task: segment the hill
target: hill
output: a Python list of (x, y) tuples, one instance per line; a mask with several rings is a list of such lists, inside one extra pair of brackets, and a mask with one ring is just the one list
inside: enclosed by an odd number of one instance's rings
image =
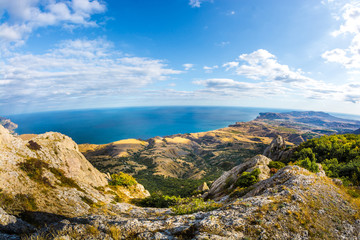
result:
[(269, 124), (282, 126), (286, 127), (287, 126), (301, 130), (309, 130), (313, 132), (317, 132), (326, 134), (337, 133), (350, 133), (360, 127), (360, 121), (339, 118), (324, 112), (304, 111), (292, 111), (294, 112), (277, 113), (273, 113), (269, 112), (265, 113), (260, 113), (258, 117), (254, 120), (270, 123)]
[[(18, 215), (34, 224), (50, 222), (59, 218), (80, 216), (97, 210), (102, 206), (106, 206), (115, 201), (126, 201), (132, 198), (142, 198), (150, 195), (141, 185), (135, 182), (131, 187), (113, 186), (114, 177), (105, 175), (92, 166), (79, 151), (77, 144), (68, 137), (59, 133), (50, 132), (38, 135), (27, 142), (14, 136), (4, 127), (0, 125), (0, 208), (8, 214)], [(5, 225), (0, 220), (0, 229)]]
[(225, 128), (201, 133), (178, 134), (169, 136), (151, 138), (147, 140), (131, 139), (122, 140), (105, 145), (81, 144), (79, 149), (91, 163), (102, 172), (111, 172), (122, 171), (132, 175), (152, 193), (160, 189), (166, 194), (186, 196), (190, 194), (205, 181), (209, 184), (224, 172), (243, 162), (254, 155), (263, 153), (267, 145), (271, 143), (273, 138), (280, 135), (284, 138), (287, 146), (297, 145), (309, 139), (327, 134), (333, 134), (339, 131), (344, 132), (359, 126), (360, 122), (338, 118), (322, 112), (291, 112), (287, 113), (261, 113), (255, 120), (247, 122), (238, 122)]

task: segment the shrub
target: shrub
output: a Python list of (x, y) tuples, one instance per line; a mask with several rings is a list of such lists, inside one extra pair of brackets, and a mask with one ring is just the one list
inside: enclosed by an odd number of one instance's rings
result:
[(300, 160), (296, 162), (295, 163), (295, 164), (304, 168), (312, 172), (319, 172), (319, 168), (315, 161), (310, 161), (310, 159), (309, 158), (305, 158), (307, 159)]
[(149, 207), (166, 208), (172, 206), (173, 206), (179, 202), (181, 198), (180, 197), (164, 195), (163, 196), (161, 192), (157, 192), (146, 198), (137, 200), (134, 200), (134, 203), (140, 206), (145, 207)]
[(120, 186), (129, 187), (137, 184), (137, 181), (131, 176), (122, 172), (117, 173), (119, 174), (112, 174), (111, 176), (111, 180), (109, 184), (109, 185), (116, 186)]
[(271, 161), (268, 165), (268, 166), (271, 170), (272, 168), (275, 169), (280, 169), (286, 166), (285, 165), (285, 164), (281, 162), (277, 161)]
[(135, 204), (144, 207), (152, 207), (165, 208), (170, 207), (175, 214), (188, 214), (200, 211), (209, 211), (218, 208), (222, 206), (222, 204), (214, 202), (213, 200), (204, 201), (204, 199), (199, 197), (195, 197), (183, 198), (174, 196), (162, 195), (159, 191), (149, 197), (142, 199), (138, 199), (134, 201)]
[(250, 186), (258, 182), (259, 180), (258, 178), (261, 172), (260, 169), (255, 169), (251, 172), (243, 172), (239, 178), (236, 182), (235, 185), (236, 187), (240, 187), (245, 188)]
[(32, 150), (35, 150), (36, 151), (41, 149), (41, 146), (36, 142), (32, 140), (31, 139), (28, 143), (27, 147)]
[(179, 203), (171, 207), (175, 214), (181, 215), (186, 214), (190, 214), (195, 212), (204, 211), (210, 211), (218, 208), (222, 206), (223, 205), (212, 200), (203, 201), (205, 200), (202, 198), (183, 198), (185, 199), (181, 199)]
[(48, 178), (42, 176), (44, 169), (46, 169), (49, 167), (48, 164), (38, 159), (32, 158), (25, 160), (25, 162), (21, 162), (17, 164), (20, 168), (22, 170), (26, 172), (29, 178), (36, 182), (52, 187)]

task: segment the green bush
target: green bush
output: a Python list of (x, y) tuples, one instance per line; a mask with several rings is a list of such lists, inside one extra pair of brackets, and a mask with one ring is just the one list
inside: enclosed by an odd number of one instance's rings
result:
[(146, 207), (166, 208), (172, 206), (173, 206), (179, 202), (181, 198), (180, 197), (164, 195), (163, 196), (161, 192), (157, 192), (146, 198), (134, 200), (134, 203), (139, 206)]
[(295, 164), (304, 168), (312, 172), (319, 172), (319, 168), (317, 164), (316, 165), (316, 161), (310, 161), (310, 159), (309, 158), (305, 158), (307, 159), (300, 160), (296, 162), (295, 163)]
[(271, 161), (268, 165), (269, 168), (280, 169), (286, 166), (285, 165), (285, 164), (279, 161)]
[(209, 211), (218, 208), (222, 206), (222, 204), (214, 202), (213, 200), (204, 201), (204, 199), (199, 197), (193, 197), (183, 198), (174, 196), (162, 195), (161, 192), (157, 192), (148, 197), (144, 199), (137, 199), (132, 202), (137, 205), (143, 207), (171, 208), (175, 214), (181, 215), (182, 214), (188, 214), (200, 211)]
[(179, 201), (177, 205), (171, 206), (171, 208), (175, 214), (181, 215), (186, 214), (190, 214), (195, 212), (204, 211), (210, 211), (218, 208), (222, 206), (223, 205), (212, 200), (203, 201), (205, 200), (202, 198), (184, 198)]
[(245, 188), (250, 186), (258, 182), (259, 180), (258, 178), (261, 172), (260, 169), (255, 169), (251, 172), (243, 172), (239, 178), (236, 182), (235, 185), (236, 187), (240, 187)]
[(299, 145), (291, 158), (286, 161), (291, 161), (298, 165), (315, 172), (318, 170), (315, 163), (321, 163), (324, 170), (327, 176), (341, 179), (344, 181), (344, 185), (350, 184), (355, 185), (360, 185), (360, 135), (350, 134), (346, 134), (342, 135), (337, 135), (325, 136), (318, 138), (309, 140)]
[(131, 176), (125, 173), (121, 172), (117, 173), (119, 174), (112, 174), (111, 176), (111, 180), (109, 183), (109, 185), (116, 186), (120, 186), (129, 187), (137, 184), (137, 181)]

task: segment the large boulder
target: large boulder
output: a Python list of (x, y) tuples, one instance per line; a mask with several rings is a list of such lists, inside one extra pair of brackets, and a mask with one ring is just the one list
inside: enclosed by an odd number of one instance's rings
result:
[(269, 158), (274, 161), (282, 161), (288, 159), (292, 154), (294, 150), (294, 148), (288, 148), (286, 147), (286, 143), (283, 137), (279, 135), (275, 137), (271, 143), (264, 151), (263, 155)]

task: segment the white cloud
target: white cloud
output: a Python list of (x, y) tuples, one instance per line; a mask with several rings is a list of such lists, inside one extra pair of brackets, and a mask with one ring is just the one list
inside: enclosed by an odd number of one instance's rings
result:
[[(245, 95), (250, 97), (269, 96), (275, 96), (283, 98), (287, 97), (292, 99), (302, 97), (306, 99), (324, 99), (342, 101), (359, 102), (360, 98), (360, 84), (348, 83), (337, 85), (318, 80), (313, 79), (309, 77), (300, 69), (291, 69), (288, 65), (280, 64), (275, 56), (262, 48), (249, 54), (243, 54), (235, 61), (225, 63), (223, 66), (228, 71), (232, 71), (238, 76), (247, 78), (247, 81), (241, 80), (237, 80), (226, 78), (215, 78), (195, 81), (192, 83), (205, 87), (199, 92), (205, 92), (214, 94), (220, 96), (225, 96), (240, 97)], [(210, 70), (211, 67), (204, 66), (204, 70)], [(249, 80), (255, 80), (255, 82), (249, 82)]]
[(208, 1), (212, 1), (210, 0), (190, 0), (189, 3), (190, 6), (194, 8), (200, 8), (202, 3)]
[(56, 102), (79, 98), (90, 98), (98, 96), (116, 96), (150, 84), (156, 81), (165, 80), (171, 75), (181, 73), (181, 71), (174, 70), (167, 67), (163, 61), (155, 59), (125, 56), (113, 49), (111, 44), (103, 40), (100, 39), (96, 40), (82, 40), (66, 41), (59, 45), (57, 48), (40, 55), (14, 53), (6, 58), (1, 59), (0, 64), (0, 94), (1, 104), (9, 103), (13, 104), (22, 103)]
[[(260, 49), (250, 54), (243, 54), (239, 56), (238, 61), (229, 62), (222, 65), (228, 70), (235, 69), (236, 74), (244, 76), (250, 79), (259, 80), (263, 79), (270, 81), (290, 82), (307, 81), (311, 81), (311, 79), (303, 75), (303, 72), (300, 70), (290, 70), (289, 66), (278, 63), (276, 57), (267, 51), (268, 50)], [(240, 62), (245, 62), (245, 64), (240, 65)]]
[(326, 61), (331, 62), (338, 63), (348, 69), (353, 69), (360, 68), (360, 3), (357, 1), (351, 1), (345, 4), (341, 9), (341, 14), (336, 16), (342, 23), (339, 28), (331, 34), (335, 37), (340, 35), (344, 35), (351, 36), (351, 41), (350, 45), (346, 48), (342, 49), (338, 48), (324, 52), (322, 56)]
[(4, 42), (11, 42), (19, 44), (24, 41), (31, 32), (38, 28), (63, 24), (74, 26), (96, 26), (95, 22), (91, 20), (91, 15), (103, 12), (106, 10), (106, 6), (97, 0), (62, 0), (58, 1), (48, 0), (0, 0), (0, 20), (3, 22), (0, 26), (0, 39)]
[(214, 69), (218, 69), (220, 67), (218, 65), (214, 65), (214, 66), (209, 67), (211, 66), (204, 66), (203, 69), (204, 69), (206, 73), (212, 73)]
[(194, 64), (188, 63), (184, 64), (183, 65), (183, 66), (186, 71), (192, 69), (194, 66)]

